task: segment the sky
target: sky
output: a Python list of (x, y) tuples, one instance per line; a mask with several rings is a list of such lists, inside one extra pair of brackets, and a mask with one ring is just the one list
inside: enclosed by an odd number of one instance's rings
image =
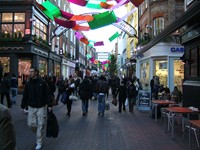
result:
[[(88, 40), (92, 40), (96, 42), (101, 41), (105, 42), (104, 43), (104, 46), (97, 46), (95, 47), (98, 53), (99, 52), (111, 52), (111, 51), (114, 47), (115, 43), (117, 42), (117, 38), (111, 42), (109, 40), (110, 37), (118, 31), (119, 34), (121, 30), (118, 28), (112, 25), (109, 25), (107, 26), (93, 30), (86, 31), (82, 32), (88, 39)], [(96, 9), (91, 9), (84, 7), (76, 5), (72, 3), (70, 3), (70, 6), (73, 12), (73, 14), (77, 15), (86, 13), (97, 12), (104, 12), (109, 10), (101, 9), (102, 10)], [(123, 6), (121, 6), (121, 7), (114, 10), (115, 15), (120, 18), (121, 17), (123, 17), (127, 12), (126, 13), (126, 8)], [(87, 23), (85, 24), (80, 24), (83, 25), (88, 25)], [(114, 4), (116, 4), (115, 2)]]

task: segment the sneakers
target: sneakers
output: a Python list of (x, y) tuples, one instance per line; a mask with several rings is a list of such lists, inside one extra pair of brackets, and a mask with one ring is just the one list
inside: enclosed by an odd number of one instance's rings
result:
[(35, 150), (41, 150), (42, 146), (41, 144), (37, 144), (35, 148)]

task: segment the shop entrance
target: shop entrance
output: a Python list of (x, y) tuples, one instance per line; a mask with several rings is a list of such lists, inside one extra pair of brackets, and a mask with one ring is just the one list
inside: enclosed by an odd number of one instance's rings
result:
[(22, 91), (24, 88), (24, 86), (27, 80), (28, 80), (30, 67), (31, 67), (31, 60), (19, 59), (18, 62), (18, 83), (19, 91)]

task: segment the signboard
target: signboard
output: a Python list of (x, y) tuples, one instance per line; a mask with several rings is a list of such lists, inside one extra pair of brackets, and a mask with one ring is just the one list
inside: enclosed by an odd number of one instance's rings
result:
[(150, 92), (149, 91), (139, 90), (138, 97), (138, 105), (137, 103), (138, 107), (138, 110), (150, 110), (150, 98), (151, 100), (150, 96)]

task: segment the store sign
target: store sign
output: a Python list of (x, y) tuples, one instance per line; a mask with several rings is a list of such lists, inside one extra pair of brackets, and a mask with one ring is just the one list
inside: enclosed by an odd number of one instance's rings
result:
[(184, 48), (182, 47), (171, 47), (170, 51), (173, 52), (184, 52)]
[(150, 110), (150, 92), (149, 91), (139, 90), (138, 97), (138, 110)]
[(0, 50), (24, 50), (24, 47), (0, 47)]

